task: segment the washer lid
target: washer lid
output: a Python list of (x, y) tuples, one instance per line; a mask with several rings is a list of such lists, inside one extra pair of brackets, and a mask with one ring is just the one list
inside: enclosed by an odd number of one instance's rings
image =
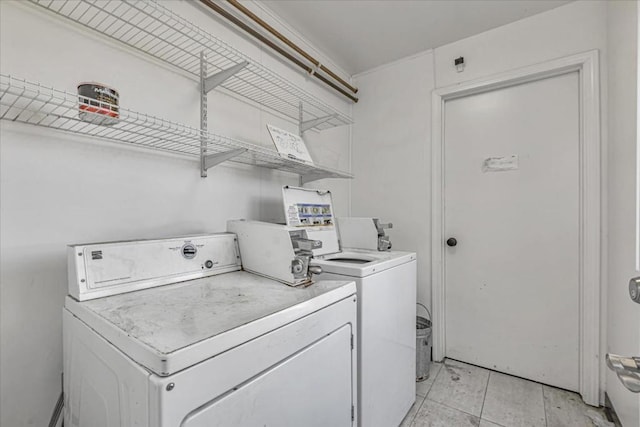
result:
[[(322, 267), (323, 272), (359, 278), (364, 277), (387, 270), (394, 267), (416, 260), (416, 253), (410, 252), (390, 251), (386, 252), (352, 249), (344, 249), (342, 252), (316, 257), (311, 260), (311, 265), (317, 265)], [(322, 279), (322, 274), (318, 277)]]
[(65, 307), (69, 311), (134, 360), (151, 371), (161, 376), (167, 376), (280, 327), (356, 293), (354, 282), (322, 281), (302, 289), (287, 286), (273, 280), (245, 272), (233, 272), (186, 282), (80, 302), (67, 296)]

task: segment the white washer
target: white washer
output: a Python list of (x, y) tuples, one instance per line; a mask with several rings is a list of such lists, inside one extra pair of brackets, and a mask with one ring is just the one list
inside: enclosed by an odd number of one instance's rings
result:
[(321, 266), (323, 272), (316, 277), (320, 280), (355, 280), (358, 292), (358, 381), (359, 425), (366, 427), (387, 427), (399, 425), (410, 409), (415, 400), (416, 338), (415, 332), (416, 312), (416, 253), (394, 251), (382, 252), (352, 249), (345, 249), (341, 252), (313, 258), (312, 265)]
[[(320, 280), (355, 280), (358, 292), (358, 409), (359, 425), (363, 427), (394, 427), (399, 425), (410, 409), (415, 400), (416, 344), (416, 254), (411, 252), (358, 250), (340, 248), (331, 195), (328, 191), (285, 186), (283, 190), (284, 212), (287, 226), (304, 230), (309, 239), (319, 240), (323, 244), (313, 251), (313, 258), (309, 264), (322, 267), (322, 273), (315, 277)], [(378, 233), (374, 226), (373, 231), (376, 248)]]
[(240, 271), (240, 263), (234, 234), (214, 235), (163, 240), (76, 245), (69, 247), (70, 293), (63, 310), (64, 354), (65, 426), (211, 427), (216, 426), (353, 426), (356, 422), (356, 355), (353, 344), (356, 331), (356, 286), (350, 281), (325, 281), (302, 289), (290, 287), (269, 279)]

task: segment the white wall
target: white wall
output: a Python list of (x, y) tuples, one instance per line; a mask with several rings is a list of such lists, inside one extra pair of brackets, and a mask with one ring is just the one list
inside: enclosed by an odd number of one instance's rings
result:
[[(609, 232), (608, 245), (608, 279), (605, 283), (608, 301), (607, 352), (629, 356), (640, 356), (640, 337), (638, 331), (640, 323), (640, 306), (632, 302), (628, 295), (628, 280), (637, 275), (635, 268), (635, 207), (636, 185), (635, 180), (636, 162), (637, 54), (637, 28), (638, 20), (637, 3), (629, 1), (609, 2), (607, 9), (608, 39), (609, 138), (608, 209)], [(612, 371), (606, 370), (606, 389), (614, 407), (624, 426), (640, 426), (640, 396), (625, 389)]]
[[(224, 231), (227, 218), (282, 220), (280, 188), (285, 184), (298, 184), (297, 176), (242, 166), (222, 165), (210, 170), (208, 179), (200, 179), (198, 162), (123, 147), (35, 127), (2, 121), (0, 137), (0, 249), (2, 255), (0, 269), (0, 425), (8, 427), (47, 425), (59, 393), (62, 364), (61, 341), (61, 312), (67, 284), (65, 248), (68, 243), (175, 236), (183, 234)], [(198, 127), (199, 112), (197, 82), (139, 56), (24, 2), (0, 1), (0, 71), (72, 92), (80, 81), (99, 81), (120, 89), (121, 106)], [(266, 145), (271, 144), (264, 125), (269, 122), (296, 132), (296, 125), (218, 93), (209, 94), (209, 130)], [(163, 2), (167, 6), (273, 68), (348, 114), (351, 105), (310, 80), (187, 2)], [(349, 170), (349, 126), (318, 133), (307, 133), (311, 153), (319, 163), (345, 170)], [(338, 214), (348, 214), (348, 183), (328, 180), (311, 184), (333, 189)]]
[(391, 221), (395, 227), (388, 231), (392, 241), (394, 250), (407, 250), (416, 251), (418, 256), (418, 301), (430, 306), (430, 161), (430, 138), (431, 92), (433, 88), (433, 53), (429, 51), (357, 76), (354, 80), (358, 86), (361, 99), (354, 107), (352, 162), (353, 171), (356, 177), (352, 183), (352, 216), (378, 217), (384, 222)]
[[(438, 48), (433, 50), (354, 77), (362, 92), (361, 102), (355, 105), (352, 147), (354, 172), (356, 176), (352, 190), (352, 214), (357, 215), (379, 215), (399, 226), (393, 235), (396, 248), (418, 250), (420, 266), (419, 273), (419, 301), (430, 302), (430, 179), (430, 119), (431, 86), (443, 87), (585, 51), (596, 49), (600, 51), (601, 67), (601, 100), (606, 106), (606, 53), (606, 1), (578, 1)], [(467, 65), (463, 73), (456, 72), (453, 60), (462, 55)], [(606, 111), (602, 111), (603, 134), (606, 135)], [(606, 155), (606, 138), (603, 138), (603, 151)], [(411, 151), (404, 151), (405, 144), (412, 147)], [(603, 330), (602, 351), (604, 356), (604, 334)], [(603, 306), (602, 323), (606, 320)], [(433, 55), (434, 65), (428, 64)], [(602, 379), (603, 387), (605, 373), (603, 368)], [(383, 203), (375, 203), (376, 196)]]
[[(606, 1), (577, 1), (560, 7), (435, 49), (436, 71), (436, 87), (442, 87), (474, 79), (576, 53), (594, 49), (605, 50), (606, 44)], [(465, 57), (466, 67), (463, 73), (457, 73), (452, 60), (460, 56)]]

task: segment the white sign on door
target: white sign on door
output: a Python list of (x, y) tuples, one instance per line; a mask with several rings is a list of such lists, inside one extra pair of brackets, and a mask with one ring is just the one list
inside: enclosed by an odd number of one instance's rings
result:
[(482, 172), (496, 172), (513, 170), (517, 170), (519, 167), (519, 159), (518, 155), (510, 155), (512, 156), (496, 157), (491, 157), (487, 158), (483, 161), (482, 168)]

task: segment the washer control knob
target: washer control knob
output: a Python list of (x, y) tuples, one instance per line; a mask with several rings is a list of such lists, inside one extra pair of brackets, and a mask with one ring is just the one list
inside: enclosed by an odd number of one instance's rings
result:
[(299, 259), (293, 259), (291, 263), (291, 271), (294, 275), (298, 275), (303, 273), (304, 272), (304, 268), (305, 266), (303, 261)]
[(209, 269), (211, 269), (213, 266), (214, 265), (212, 260), (209, 260), (205, 261), (205, 267)]
[(197, 249), (195, 245), (191, 243), (185, 243), (182, 248), (181, 250), (183, 258), (190, 259), (196, 258), (195, 257), (197, 253)]

